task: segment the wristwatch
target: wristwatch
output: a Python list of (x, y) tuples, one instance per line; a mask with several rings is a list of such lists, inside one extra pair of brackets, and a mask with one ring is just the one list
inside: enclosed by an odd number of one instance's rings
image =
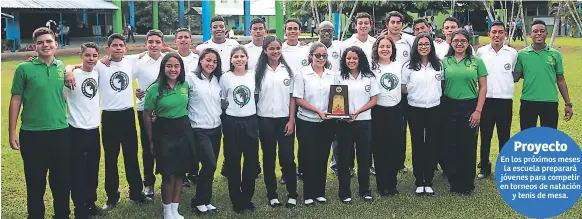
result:
[(573, 107), (572, 103), (566, 103), (565, 106), (569, 107)]

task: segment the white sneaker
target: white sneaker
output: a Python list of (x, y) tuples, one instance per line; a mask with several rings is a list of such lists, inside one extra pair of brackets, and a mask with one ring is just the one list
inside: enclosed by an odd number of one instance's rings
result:
[(154, 187), (152, 186), (148, 186), (144, 187), (144, 195), (150, 197), (150, 198), (154, 196)]
[(318, 201), (316, 202), (323, 203), (324, 203), (328, 201), (323, 197), (319, 197), (315, 199)]
[(212, 204), (208, 204), (207, 206), (206, 204), (206, 208), (210, 211), (214, 211), (217, 210), (217, 207), (213, 206)]
[(276, 199), (272, 199), (269, 201), (269, 205), (272, 207), (277, 207), (281, 205), (280, 201), (279, 200), (275, 198)]
[(304, 204), (307, 205), (313, 205), (314, 203), (313, 199), (306, 199), (308, 200), (304, 200)]
[(425, 187), (425, 193), (429, 195), (434, 195), (435, 192), (434, 191), (432, 188), (433, 187)]
[(174, 217), (174, 219), (183, 219), (185, 218), (181, 215), (180, 215), (178, 211), (179, 203), (170, 203), (171, 207), (172, 213)]
[(417, 187), (415, 191), (416, 194), (419, 195), (424, 193), (425, 191), (425, 187)]

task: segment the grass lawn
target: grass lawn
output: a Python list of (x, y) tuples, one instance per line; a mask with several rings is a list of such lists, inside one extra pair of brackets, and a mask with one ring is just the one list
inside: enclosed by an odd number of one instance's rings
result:
[[(330, 173), (328, 174), (327, 191), (328, 204), (309, 208), (301, 205), (291, 210), (283, 208), (273, 209), (268, 206), (262, 174), (257, 181), (254, 202), (257, 207), (256, 212), (237, 215), (232, 211), (228, 195), (226, 179), (219, 175), (217, 170), (214, 186), (213, 204), (220, 208), (221, 212), (212, 218), (410, 218), (524, 218), (505, 204), (497, 190), (494, 179), (476, 180), (476, 192), (471, 196), (467, 197), (452, 195), (448, 192), (448, 182), (437, 174), (434, 188), (437, 194), (435, 197), (418, 197), (413, 194), (415, 187), (412, 172), (399, 175), (398, 184), (399, 195), (389, 198), (376, 197), (373, 203), (367, 203), (356, 197), (354, 205), (342, 205), (338, 198), (338, 187), (337, 178)], [(2, 125), (1, 129), (2, 139), (2, 191), (1, 218), (24, 218), (26, 214), (26, 188), (21, 157), (18, 151), (11, 150), (8, 141), (8, 108), (12, 78), (17, 62), (1, 62), (2, 104)], [(572, 121), (566, 122), (560, 121), (559, 128), (574, 139), (578, 144), (582, 144), (582, 111), (578, 110), (582, 103), (582, 47), (582, 39), (561, 38), (555, 43), (563, 53), (566, 76), (575, 113)], [(107, 218), (160, 218), (162, 214), (160, 188), (161, 176), (157, 180), (155, 203), (148, 205), (136, 205), (128, 199), (128, 187), (125, 176), (121, 155), (119, 163), (121, 201), (117, 208), (108, 213)], [(193, 218), (197, 216), (189, 210), (190, 198), (195, 195), (195, 187), (183, 189), (181, 213), (187, 218)], [(521, 91), (521, 81), (516, 86), (516, 95), (514, 99), (514, 112), (512, 128), (512, 136), (519, 131), (519, 98)], [(104, 188), (104, 153), (102, 153), (97, 205), (102, 206), (106, 200)], [(576, 205), (558, 218), (580, 218), (582, 214), (582, 201), (578, 201)], [(46, 217), (52, 216), (52, 197), (48, 185), (45, 197)], [(68, 64), (81, 62), (78, 56), (58, 57)], [(491, 157), (493, 163), (497, 157), (497, 138), (494, 136)], [(410, 141), (408, 141), (406, 166), (411, 169), (411, 156)], [(354, 177), (352, 181), (352, 196), (357, 197), (357, 181)], [(280, 186), (278, 190), (282, 202), (286, 202), (284, 186)], [(560, 96), (560, 119), (563, 115), (563, 102)], [(376, 195), (374, 176), (372, 177), (372, 189)], [(302, 183), (298, 183), (298, 192), (302, 193)], [(487, 38), (480, 37), (481, 43), (489, 42)], [(222, 154), (217, 162), (222, 165)], [(513, 45), (523, 45), (521, 41)], [(277, 166), (277, 176), (281, 174)]]

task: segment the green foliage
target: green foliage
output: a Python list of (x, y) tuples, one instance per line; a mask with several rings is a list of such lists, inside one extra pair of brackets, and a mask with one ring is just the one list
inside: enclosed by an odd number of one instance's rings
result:
[[(170, 34), (179, 27), (179, 13), (178, 11), (179, 7), (177, 1), (158, 1), (158, 11), (159, 29), (166, 34)], [(135, 11), (136, 27), (147, 27), (149, 31), (149, 29), (153, 29), (153, 2), (149, 1), (135, 1)], [(139, 32), (144, 32), (148, 30), (143, 30), (142, 30)]]

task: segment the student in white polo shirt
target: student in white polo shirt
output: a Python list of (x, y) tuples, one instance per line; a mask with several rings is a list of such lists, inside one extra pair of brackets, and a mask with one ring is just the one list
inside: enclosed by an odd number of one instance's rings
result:
[(263, 51), (259, 59), (255, 73), (256, 77), (255, 83), (256, 85), (255, 99), (257, 100), (257, 113), (259, 121), (259, 134), (263, 155), (262, 162), (263, 160), (264, 179), (267, 190), (267, 196), (270, 207), (277, 207), (281, 205), (277, 193), (277, 183), (275, 173), (275, 163), (277, 156), (277, 145), (278, 147), (278, 156), (282, 167), (282, 171), (286, 178), (287, 195), (288, 199), (286, 206), (290, 208), (296, 206), (297, 192), (296, 167), (295, 163), (294, 148), (295, 112), (296, 108), (295, 103), (295, 99), (291, 98), (293, 87), (293, 75), (291, 69), (281, 54), (282, 43), (276, 38), (272, 36), (266, 36), (264, 42)]
[(252, 37), (252, 41), (249, 43), (244, 45), (246, 49), (249, 54), (249, 59), (248, 63), (249, 67), (249, 70), (254, 70), (260, 56), (261, 56), (263, 49), (264, 36), (266, 32), (265, 25), (265, 21), (260, 18), (254, 18), (251, 23), (250, 33)]
[[(230, 58), (230, 71), (223, 75), (219, 83), (223, 94), (222, 99), (227, 102), (226, 114), (223, 118), (224, 147), (225, 165), (227, 166), (226, 173), (228, 180), (229, 195), (235, 212), (240, 213), (245, 210), (254, 211), (255, 207), (252, 200), (255, 190), (255, 181), (257, 174), (259, 142), (258, 137), (258, 120), (256, 114), (256, 105), (254, 96), (255, 90), (255, 74), (248, 70), (247, 62), (248, 58), (247, 52), (243, 46), (239, 46), (232, 50)], [(242, 168), (242, 182), (241, 179), (241, 160), (244, 156), (244, 162)]]
[[(220, 56), (221, 56), (221, 60), (229, 60), (232, 49), (240, 44), (235, 40), (226, 38), (225, 33), (226, 35), (226, 23), (223, 17), (219, 16), (215, 16), (215, 17), (211, 19), (211, 26), (212, 38), (209, 40), (197, 46), (195, 50), (201, 51), (207, 48), (212, 48), (219, 52)], [(229, 69), (229, 62), (224, 61), (226, 62), (222, 62), (222, 66), (221, 66), (223, 70)]]
[(372, 117), (372, 147), (373, 160), (376, 171), (376, 180), (378, 193), (382, 196), (396, 195), (397, 175), (403, 163), (401, 156), (406, 146), (401, 139), (405, 137), (405, 133), (402, 128), (403, 124), (403, 111), (402, 104), (400, 104), (402, 96), (400, 83), (401, 79), (402, 64), (396, 61), (396, 55), (398, 51), (394, 42), (390, 37), (383, 35), (378, 38), (373, 47), (372, 64), (372, 70), (375, 75), (375, 81), (379, 89), (379, 93), (377, 97), (377, 105), (373, 107), (371, 111)]
[(138, 87), (136, 90), (136, 101), (141, 142), (142, 150), (144, 194), (149, 197), (153, 197), (156, 178), (154, 174), (154, 156), (149, 148), (150, 144), (149, 139), (144, 124), (143, 112), (144, 110), (145, 91), (151, 84), (155, 82), (159, 74), (160, 65), (163, 57), (165, 54), (160, 52), (163, 46), (163, 33), (159, 30), (151, 30), (147, 32), (146, 37), (145, 45), (147, 49), (147, 53), (142, 58), (137, 61), (135, 66), (133, 69), (133, 75), (132, 77), (136, 79)]
[(491, 144), (491, 139), (493, 135), (493, 128), (497, 126), (497, 134), (499, 141), (499, 151), (508, 140), (509, 140), (512, 120), (512, 108), (514, 89), (514, 85), (512, 73), (517, 60), (517, 51), (509, 46), (504, 45), (506, 33), (504, 24), (499, 21), (494, 21), (488, 34), (491, 39), (491, 43), (478, 49), (476, 56), (480, 57), (485, 64), (488, 73), (487, 80), (487, 91), (485, 103), (483, 107), (482, 118), (480, 127), (481, 141), (481, 146), (480, 150), (481, 154), (479, 168), (481, 169), (478, 178), (487, 178), (491, 173), (491, 164), (489, 159)]
[(220, 56), (218, 52), (212, 49), (206, 49), (201, 52), (197, 67), (192, 74), (186, 74), (186, 80), (189, 85), (189, 98), (188, 109), (190, 122), (194, 133), (197, 158), (202, 165), (197, 181), (196, 194), (191, 200), (191, 206), (194, 211), (199, 214), (215, 213), (219, 210), (211, 204), (213, 189), (214, 174), (217, 167), (217, 161), (220, 150), (222, 136), (221, 125), (221, 100), (222, 92), (219, 83), (222, 73)]
[(347, 48), (342, 55), (340, 72), (335, 74), (335, 83), (341, 85), (348, 85), (348, 90), (350, 119), (342, 120), (338, 120), (336, 127), (336, 132), (338, 144), (338, 161), (339, 195), (340, 199), (344, 204), (348, 204), (352, 203), (350, 184), (349, 165), (352, 151), (355, 143), (356, 151), (356, 157), (358, 165), (357, 176), (358, 176), (359, 194), (365, 202), (373, 199), (370, 188), (370, 163), (371, 123), (371, 108), (376, 105), (377, 97), (379, 91), (375, 77), (371, 70), (366, 57), (362, 49), (356, 46), (352, 46)]
[(373, 25), (373, 21), (371, 16), (365, 12), (361, 12), (356, 14), (355, 18), (356, 24), (355, 22), (355, 27), (358, 32), (354, 34), (348, 39), (343, 41), (342, 43), (344, 50), (349, 47), (354, 46), (360, 47), (364, 52), (371, 65), (371, 59), (373, 43), (377, 40), (375, 38), (369, 35), (371, 29), (371, 25)]
[(403, 66), (402, 75), (402, 88), (403, 92), (408, 93), (407, 98), (409, 114), (409, 120), (412, 144), (413, 170), (416, 188), (415, 193), (419, 195), (425, 194), (430, 195), (434, 195), (433, 185), (434, 171), (437, 164), (437, 157), (436, 153), (439, 142), (440, 119), (436, 119), (441, 117), (440, 108), (440, 101), (442, 93), (441, 79), (442, 71), (442, 66), (434, 48), (433, 40), (428, 34), (420, 33), (416, 38), (413, 44), (411, 56), (411, 60)]
[(334, 83), (334, 73), (328, 69), (327, 54), (326, 46), (321, 43), (317, 42), (311, 45), (309, 52), (310, 66), (302, 69), (294, 76), (294, 84), (293, 95), (299, 107), (296, 120), (297, 126), (298, 138), (299, 147), (298, 151), (299, 157), (298, 161), (300, 166), (304, 166), (303, 173), (303, 190), (304, 204), (308, 206), (314, 205), (316, 201), (323, 203), (327, 201), (325, 198), (325, 193), (327, 170), (327, 164), (329, 157), (331, 143), (333, 139), (335, 122), (327, 117), (330, 86)]
[(174, 35), (175, 39), (174, 42), (178, 48), (177, 52), (180, 56), (184, 63), (185, 73), (188, 74), (193, 73), (197, 66), (199, 58), (199, 55), (193, 52), (190, 48), (192, 45), (191, 33), (189, 29), (185, 28), (180, 28), (176, 30)]
[[(119, 188), (118, 159), (121, 145), (124, 159), (126, 178), (129, 185), (130, 200), (140, 203), (149, 203), (153, 200), (142, 193), (143, 186), (137, 157), (138, 145), (133, 98), (132, 77), (133, 69), (139, 57), (138, 55), (123, 56), (127, 50), (125, 46), (125, 36), (116, 33), (109, 36), (107, 50), (109, 58), (109, 67), (101, 62), (95, 65), (94, 70), (98, 72), (99, 78), (100, 105), (102, 110), (102, 139), (103, 149), (105, 153), (105, 189), (108, 199), (102, 209), (107, 210), (115, 207), (119, 201), (120, 197)], [(65, 84), (75, 84), (75, 79), (72, 70), (82, 65), (66, 66), (66, 80)]]
[(291, 68), (291, 70), (295, 72), (309, 65), (308, 60), (308, 54), (309, 46), (304, 45), (299, 41), (299, 37), (301, 33), (301, 28), (300, 22), (296, 19), (292, 18), (285, 21), (285, 32), (286, 40), (283, 44), (282, 49), (282, 54), (285, 58)]
[(101, 123), (100, 116), (99, 95), (98, 90), (99, 78), (98, 73), (92, 69), (98, 61), (99, 55), (99, 47), (92, 42), (82, 44), (80, 56), (83, 61), (83, 66), (73, 71), (77, 81), (77, 85), (78, 89), (72, 90), (65, 87), (65, 95), (67, 106), (67, 120), (70, 126), (71, 152), (71, 176), (72, 181), (71, 186), (71, 195), (75, 208), (74, 214), (76, 218), (85, 218), (90, 215), (95, 216), (102, 213), (102, 209), (95, 205), (97, 198), (97, 192), (101, 147), (99, 127)]

